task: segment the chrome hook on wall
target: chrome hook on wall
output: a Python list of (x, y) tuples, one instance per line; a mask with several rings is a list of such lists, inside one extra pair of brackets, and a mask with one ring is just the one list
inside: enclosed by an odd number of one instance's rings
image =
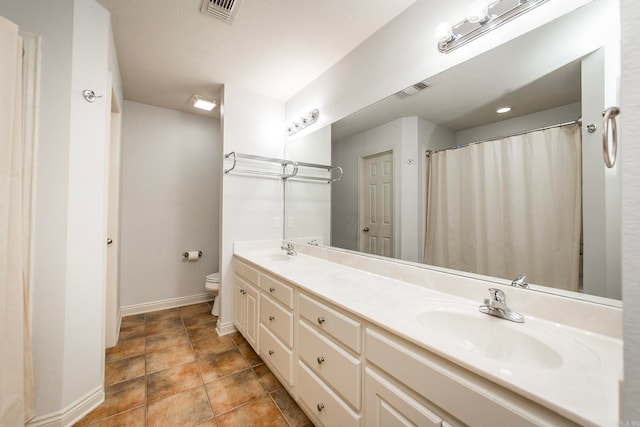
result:
[(94, 91), (93, 90), (89, 90), (87, 89), (82, 92), (84, 98), (87, 102), (92, 103), (98, 98), (102, 98), (102, 95), (96, 95)]
[[(614, 106), (603, 111), (603, 131), (602, 135), (603, 151), (603, 156), (605, 164), (608, 168), (612, 168), (615, 164), (616, 160), (618, 144), (617, 135), (617, 127), (615, 117), (620, 114), (620, 109)], [(609, 136), (609, 123), (611, 123), (611, 134), (612, 138), (611, 143), (611, 150), (608, 148), (610, 147), (608, 138)]]

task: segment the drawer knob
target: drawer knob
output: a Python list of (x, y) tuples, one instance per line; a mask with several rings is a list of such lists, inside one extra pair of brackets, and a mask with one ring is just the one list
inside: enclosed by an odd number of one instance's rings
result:
[(269, 290), (270, 293), (272, 293), (276, 290), (275, 289), (274, 287), (270, 287)]
[(324, 356), (321, 356), (317, 357), (317, 360), (318, 364), (321, 364), (325, 362), (325, 360)]
[(326, 406), (322, 403), (318, 403), (317, 405), (317, 409), (319, 412), (323, 411), (323, 410), (325, 407)]
[(323, 316), (319, 316), (317, 320), (318, 324), (323, 324), (325, 322), (325, 318)]
[(268, 353), (270, 356), (274, 355), (275, 352), (273, 350), (269, 350)]
[(275, 317), (272, 315), (271, 314), (268, 318), (270, 322), (271, 321), (275, 320)]

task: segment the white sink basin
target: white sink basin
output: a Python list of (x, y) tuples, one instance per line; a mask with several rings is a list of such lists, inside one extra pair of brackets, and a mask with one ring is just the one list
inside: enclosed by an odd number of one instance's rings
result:
[(483, 314), (477, 311), (477, 307), (451, 304), (422, 312), (417, 317), (418, 325), (433, 338), (456, 348), (465, 350), (479, 356), (497, 361), (504, 365), (517, 365), (541, 369), (554, 369), (572, 366), (577, 369), (592, 368), (600, 365), (600, 361), (592, 351), (571, 338), (552, 329), (533, 324), (532, 322), (521, 324)]
[(263, 261), (270, 262), (279, 262), (292, 260), (290, 259), (293, 258), (285, 253), (268, 253), (266, 254), (261, 254), (258, 258)]

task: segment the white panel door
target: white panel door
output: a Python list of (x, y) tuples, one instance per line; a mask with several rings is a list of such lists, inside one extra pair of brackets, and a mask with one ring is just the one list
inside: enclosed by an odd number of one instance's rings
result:
[(361, 183), (359, 195), (361, 209), (360, 234), (360, 251), (368, 253), (390, 257), (394, 257), (393, 232), (393, 212), (394, 208), (393, 179), (393, 153), (390, 151), (371, 156), (363, 159), (363, 167), (361, 173)]

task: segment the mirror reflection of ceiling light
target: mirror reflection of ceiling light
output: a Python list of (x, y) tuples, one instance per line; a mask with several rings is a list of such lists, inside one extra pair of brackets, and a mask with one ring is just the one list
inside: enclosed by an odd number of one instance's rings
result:
[(196, 108), (208, 111), (212, 111), (217, 105), (216, 101), (214, 99), (206, 98), (196, 94), (195, 93), (189, 102)]
[(507, 113), (511, 111), (512, 109), (511, 107), (505, 106), (503, 107), (501, 107), (496, 110), (496, 113), (501, 114)]
[(453, 25), (446, 23), (439, 24), (436, 29), (436, 34), (438, 42), (438, 48), (440, 52), (447, 53), (510, 21), (520, 15), (544, 3), (549, 0), (475, 0), (470, 7), (468, 17)]

